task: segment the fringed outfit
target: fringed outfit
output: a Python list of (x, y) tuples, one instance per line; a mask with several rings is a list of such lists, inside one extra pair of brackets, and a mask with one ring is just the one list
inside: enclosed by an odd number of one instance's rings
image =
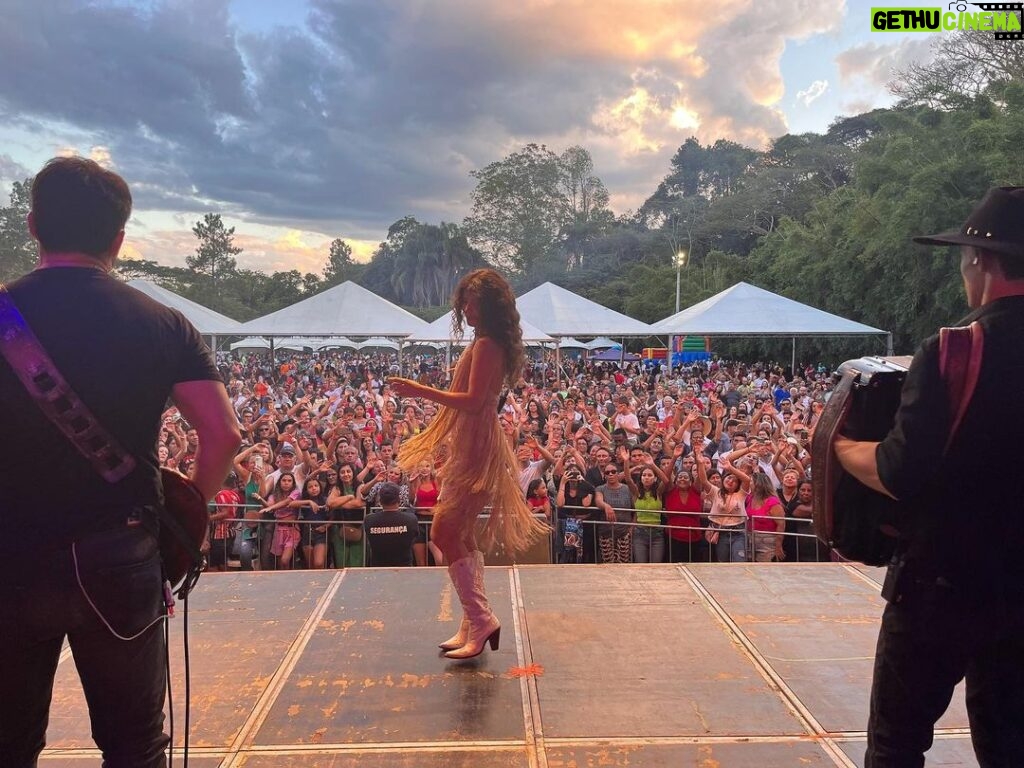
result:
[[(496, 409), (498, 393), (494, 393), (494, 407), (483, 407), (477, 414), (442, 406), (429, 426), (422, 432), (401, 444), (399, 463), (405, 470), (412, 470), (422, 461), (431, 459), (441, 446), (447, 446), (449, 457), (439, 471), (442, 491), (434, 510), (434, 519), (457, 513), (472, 505), (491, 505), (490, 518), (483, 533), (481, 544), (488, 551), (495, 542), (500, 542), (508, 551), (521, 552), (549, 530), (544, 522), (533, 517), (519, 483), (519, 465), (509, 440), (501, 427)], [(467, 392), (474, 345), (470, 345), (457, 364), (450, 387), (452, 392)]]

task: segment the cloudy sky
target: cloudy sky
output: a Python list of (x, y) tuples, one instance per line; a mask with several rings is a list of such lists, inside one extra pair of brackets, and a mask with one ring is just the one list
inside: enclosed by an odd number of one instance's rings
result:
[(190, 226), (207, 211), (219, 212), (237, 231), (242, 266), (321, 272), (331, 238), (343, 237), (366, 259), (393, 221), (410, 214), (426, 222), (461, 221), (470, 210), (471, 173), (529, 142), (545, 143), (557, 153), (576, 143), (590, 150), (618, 214), (637, 207), (654, 190), (676, 148), (692, 134), (707, 143), (723, 137), (758, 147), (787, 132), (823, 131), (837, 117), (892, 103), (885, 86), (893, 69), (927, 57), (932, 35), (870, 34), (867, 0), (473, 0), (2, 0), (0, 14), (0, 189), (35, 172), (47, 158), (70, 151), (92, 157), (125, 175), (136, 199), (126, 254), (178, 265), (196, 247)]

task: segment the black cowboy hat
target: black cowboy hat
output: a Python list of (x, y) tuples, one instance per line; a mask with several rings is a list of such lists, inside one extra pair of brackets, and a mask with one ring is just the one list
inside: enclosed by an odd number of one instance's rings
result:
[(933, 235), (913, 237), (914, 242), (927, 245), (966, 245), (1004, 255), (1024, 257), (1024, 187), (993, 187), (974, 209), (960, 229)]

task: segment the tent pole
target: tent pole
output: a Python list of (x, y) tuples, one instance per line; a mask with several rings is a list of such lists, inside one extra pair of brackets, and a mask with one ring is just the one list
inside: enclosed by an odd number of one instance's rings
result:
[(890, 357), (894, 355), (893, 340), (893, 335), (890, 331), (886, 335), (886, 354)]
[(404, 376), (403, 361), (402, 351), (403, 351), (404, 340), (400, 339), (398, 343), (398, 349), (397, 356), (399, 372), (399, 376)]
[(792, 347), (791, 370), (791, 379), (796, 377), (796, 338), (795, 335), (792, 339)]
[(275, 337), (269, 337), (270, 349), (270, 362), (271, 376), (273, 376), (273, 371), (275, 367)]
[(211, 349), (215, 354), (217, 351), (217, 338), (216, 334), (211, 334)]
[(556, 382), (555, 389), (560, 390), (561, 368), (561, 354), (560, 356), (562, 336), (556, 338), (556, 354), (555, 358), (556, 376)]

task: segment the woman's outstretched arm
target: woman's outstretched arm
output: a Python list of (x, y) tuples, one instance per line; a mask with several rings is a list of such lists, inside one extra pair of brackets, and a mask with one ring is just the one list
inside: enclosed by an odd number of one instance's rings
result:
[(480, 337), (473, 343), (470, 374), (467, 391), (461, 392), (440, 390), (409, 379), (393, 377), (388, 379), (388, 383), (400, 397), (419, 397), (431, 400), (442, 406), (468, 412), (478, 412), (485, 407), (492, 409), (496, 407), (494, 379), (505, 367), (504, 355), (499, 345), (489, 337)]

